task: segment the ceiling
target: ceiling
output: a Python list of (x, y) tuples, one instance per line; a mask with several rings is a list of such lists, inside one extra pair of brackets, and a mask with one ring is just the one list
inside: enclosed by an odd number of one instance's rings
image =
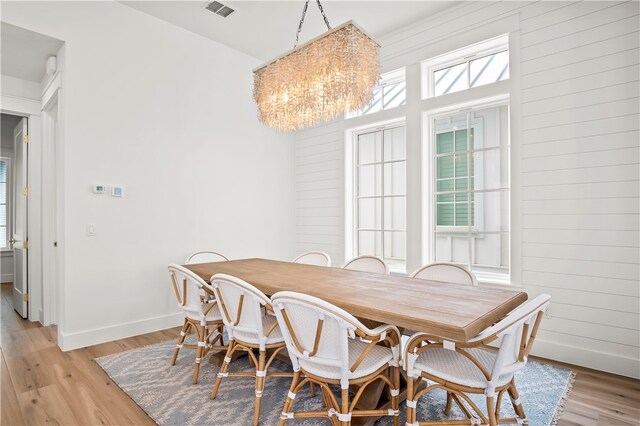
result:
[(2, 22), (0, 25), (0, 46), (1, 56), (0, 71), (4, 75), (40, 83), (45, 75), (46, 69), (46, 61), (48, 57), (56, 55), (59, 50), (63, 45), (62, 41), (34, 32)]
[[(121, 1), (121, 3), (221, 43), (264, 61), (272, 59), (291, 49), (293, 45), (304, 2), (303, 0), (291, 1), (218, 1), (236, 10), (229, 17), (224, 18), (203, 8), (211, 1), (186, 1)], [(452, 1), (424, 1), (323, 1), (323, 7), (330, 24), (334, 27), (352, 19), (375, 38), (437, 13), (456, 3)], [(310, 0), (300, 39), (300, 44), (315, 37), (325, 31), (326, 27), (315, 2)]]

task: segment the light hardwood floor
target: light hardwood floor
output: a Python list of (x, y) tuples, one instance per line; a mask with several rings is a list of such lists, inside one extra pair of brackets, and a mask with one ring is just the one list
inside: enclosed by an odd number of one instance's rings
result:
[[(119, 389), (92, 359), (98, 357), (175, 338), (180, 328), (161, 331), (62, 353), (56, 344), (56, 327), (45, 327), (21, 319), (10, 306), (8, 298), (11, 293), (11, 287), (3, 283), (1, 302), (1, 402), (0, 425), (80, 424), (85, 425), (108, 424), (116, 425), (155, 424), (126, 394)], [(559, 425), (640, 425), (640, 381), (570, 365), (577, 373), (574, 387)]]

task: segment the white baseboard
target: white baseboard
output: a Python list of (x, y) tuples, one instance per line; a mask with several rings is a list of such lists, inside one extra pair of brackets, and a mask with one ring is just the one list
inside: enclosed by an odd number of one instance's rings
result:
[(634, 378), (640, 378), (640, 359), (627, 357), (616, 354), (603, 352), (561, 344), (561, 343), (536, 339), (532, 351), (532, 355), (594, 369)]
[(13, 282), (14, 277), (13, 273), (9, 273), (11, 274), (1, 274), (0, 277), (0, 282), (3, 283), (9, 283)]
[(110, 326), (71, 333), (65, 333), (61, 330), (58, 337), (58, 344), (63, 351), (67, 351), (120, 339), (166, 329), (182, 325), (184, 318), (183, 312), (126, 323), (118, 324)]

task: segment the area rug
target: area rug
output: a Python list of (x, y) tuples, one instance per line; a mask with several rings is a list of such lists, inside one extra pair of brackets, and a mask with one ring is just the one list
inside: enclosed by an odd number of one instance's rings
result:
[[(200, 370), (199, 383), (194, 386), (191, 382), (193, 370), (194, 354), (192, 350), (182, 350), (175, 366), (169, 366), (175, 346), (174, 340), (99, 358), (95, 360), (118, 386), (126, 393), (159, 425), (207, 425), (212, 426), (252, 425), (255, 380), (251, 378), (224, 378), (216, 400), (210, 400), (209, 395), (219, 367), (204, 361)], [(574, 375), (571, 370), (530, 361), (525, 368), (516, 376), (520, 397), (531, 426), (553, 426), (559, 417), (572, 386)], [(290, 384), (290, 378), (268, 377), (263, 395), (261, 418), (261, 425), (277, 425)], [(444, 420), (450, 418), (463, 418), (462, 414), (455, 405), (449, 417), (443, 414), (446, 398), (444, 392), (434, 391), (418, 400), (418, 420)], [(294, 410), (322, 410), (321, 397), (312, 398), (307, 386), (297, 394)], [(288, 419), (287, 424), (310, 426), (331, 424), (327, 419)], [(251, 370), (247, 356), (232, 362), (230, 371)], [(504, 396), (501, 418), (514, 416), (508, 396)], [(290, 364), (275, 360), (269, 371), (290, 371)], [(474, 402), (480, 407), (485, 407), (484, 397), (476, 394)], [(405, 403), (400, 406), (400, 424), (405, 425)], [(384, 426), (392, 424), (390, 418), (381, 418), (375, 425)]]

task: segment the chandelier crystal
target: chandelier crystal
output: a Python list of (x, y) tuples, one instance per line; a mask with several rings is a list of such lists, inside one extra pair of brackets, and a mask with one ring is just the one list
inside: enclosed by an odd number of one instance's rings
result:
[[(379, 45), (351, 20), (341, 25), (265, 64), (254, 70), (254, 99), (258, 107), (258, 117), (264, 125), (279, 131), (295, 131), (335, 118), (345, 112), (363, 108), (371, 101), (373, 88), (379, 83)], [(298, 31), (302, 25), (306, 8), (306, 4)]]

